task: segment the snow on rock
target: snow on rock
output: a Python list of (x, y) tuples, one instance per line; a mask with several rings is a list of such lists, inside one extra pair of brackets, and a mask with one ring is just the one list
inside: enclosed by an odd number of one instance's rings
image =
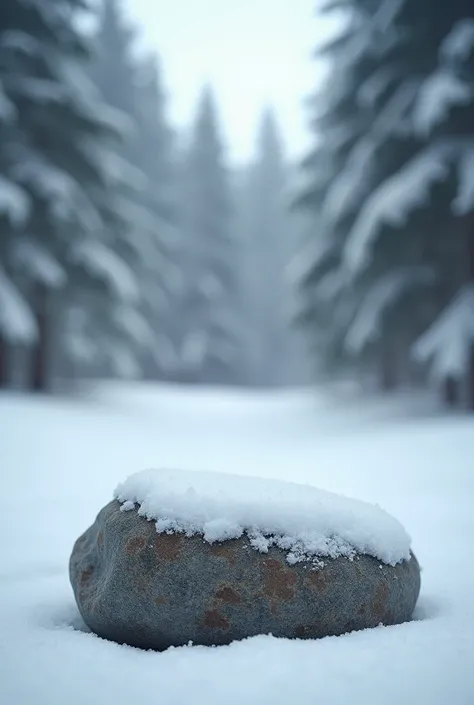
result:
[(474, 342), (474, 286), (466, 285), (447, 308), (417, 342), (414, 347), (414, 357), (422, 362), (432, 361), (432, 373), (435, 378), (442, 381), (448, 377), (461, 377), (467, 372), (470, 349)]
[(386, 224), (396, 227), (403, 225), (411, 211), (425, 203), (430, 189), (434, 183), (444, 181), (448, 175), (447, 150), (442, 146), (431, 149), (427, 149), (379, 186), (368, 199), (348, 236), (344, 253), (344, 262), (349, 271), (354, 273), (366, 267), (370, 259), (370, 251), (381, 225)]
[(469, 84), (463, 81), (448, 70), (436, 70), (422, 85), (418, 94), (413, 116), (415, 129), (418, 134), (427, 135), (437, 126), (445, 120), (452, 108), (461, 105), (468, 105), (474, 97), (474, 93)]
[(291, 564), (312, 558), (345, 556), (352, 557), (357, 554), (368, 554), (387, 564), (394, 565), (410, 558), (410, 539), (401, 524), (378, 506), (336, 495), (307, 485), (211, 472), (196, 472), (161, 470), (146, 470), (132, 475), (116, 488), (114, 497), (123, 504), (123, 511), (131, 510), (138, 504), (138, 513), (151, 521), (155, 521), (158, 533), (182, 532), (188, 536), (201, 535), (210, 543), (239, 538), (246, 532), (252, 546), (260, 552), (267, 552), (270, 546), (275, 545), (287, 552), (287, 561)]

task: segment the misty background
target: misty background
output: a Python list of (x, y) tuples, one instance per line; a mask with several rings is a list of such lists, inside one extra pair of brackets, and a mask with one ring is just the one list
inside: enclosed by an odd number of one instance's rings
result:
[(278, 388), (354, 380), (363, 391), (434, 390), (444, 405), (474, 409), (474, 22), (469, 1), (457, 0), (435, 8), (426, 0), (334, 0), (231, 3), (214, 0), (164, 2), (112, 0), (6, 0), (0, 12), (0, 386), (47, 392), (95, 379), (128, 378), (191, 384)]

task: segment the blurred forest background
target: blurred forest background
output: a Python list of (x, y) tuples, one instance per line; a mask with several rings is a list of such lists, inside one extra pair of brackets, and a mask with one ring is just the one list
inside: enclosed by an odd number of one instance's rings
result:
[(211, 85), (203, 86), (190, 128), (185, 134), (168, 121), (166, 67), (156, 56), (137, 48), (137, 32), (126, 18), (119, 0), (104, 0), (90, 8), (87, 0), (2, 0), (0, 8), (0, 386), (47, 392), (83, 379), (125, 377), (181, 383), (277, 387), (312, 384), (325, 380), (357, 380), (364, 388), (385, 390), (435, 388), (445, 405), (474, 409), (474, 23), (472, 0), (433, 4), (432, 0), (320, 0), (317, 12), (337, 15), (339, 30), (315, 50), (315, 60), (327, 63), (327, 77), (312, 96), (301, 96), (314, 146), (302, 164), (287, 156), (278, 116), (270, 105), (262, 111), (254, 158), (238, 168), (228, 162), (218, 96)]

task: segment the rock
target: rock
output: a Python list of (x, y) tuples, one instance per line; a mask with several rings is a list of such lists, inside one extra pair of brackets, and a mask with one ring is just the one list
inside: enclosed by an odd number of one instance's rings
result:
[(253, 549), (245, 536), (217, 544), (206, 543), (200, 535), (188, 538), (183, 534), (157, 534), (154, 523), (139, 516), (136, 510), (123, 512), (118, 501), (113, 501), (100, 512), (95, 522), (76, 542), (70, 560), (70, 579), (81, 615), (89, 628), (100, 637), (142, 648), (161, 650), (191, 642), (204, 645), (222, 645), (254, 635), (272, 633), (275, 637), (318, 638), (377, 626), (398, 624), (411, 619), (420, 589), (420, 570), (415, 556), (395, 566), (386, 565), (371, 556), (361, 555), (351, 560), (345, 557), (324, 560), (324, 566), (316, 569), (312, 563), (287, 564), (285, 552), (273, 546), (266, 555)]

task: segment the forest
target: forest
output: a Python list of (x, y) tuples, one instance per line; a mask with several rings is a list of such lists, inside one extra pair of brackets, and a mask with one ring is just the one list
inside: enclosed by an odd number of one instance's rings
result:
[(204, 85), (185, 134), (169, 121), (166, 59), (137, 49), (137, 34), (118, 0), (106, 0), (90, 8), (87, 0), (6, 0), (0, 12), (0, 386), (44, 392), (85, 379), (132, 378), (190, 384), (283, 387), (355, 379), (365, 390), (434, 389), (444, 405), (474, 409), (474, 21), (468, 0), (455, 0), (435, 7), (426, 0), (321, 0), (318, 12), (339, 18), (339, 30), (316, 48), (313, 57), (327, 66), (327, 77), (305, 101), (313, 148), (300, 163), (288, 156), (278, 114), (271, 105), (263, 106), (253, 159), (239, 168), (228, 161), (218, 95), (211, 84)]

